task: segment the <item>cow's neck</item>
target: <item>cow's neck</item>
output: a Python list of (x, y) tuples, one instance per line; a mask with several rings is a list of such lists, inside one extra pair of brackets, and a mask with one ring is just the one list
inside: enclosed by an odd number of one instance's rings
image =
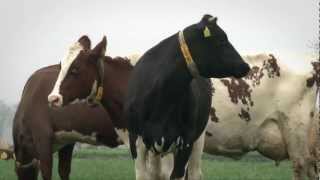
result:
[[(109, 114), (112, 121), (115, 127), (120, 129), (127, 128), (127, 124), (123, 116), (123, 110), (125, 91), (124, 89), (120, 88), (120, 92), (115, 93), (111, 90), (111, 86), (106, 82), (108, 82), (108, 78), (113, 75), (108, 74), (108, 72), (107, 68), (109, 68), (107, 63), (104, 63), (105, 67), (104, 80), (105, 80), (103, 86), (103, 97), (102, 95), (101, 103), (104, 108)], [(125, 83), (127, 82), (122, 82)]]
[(172, 48), (172, 58), (169, 58), (164, 61), (168, 61), (167, 62), (163, 64), (161, 68), (164, 69), (162, 79), (161, 81), (163, 89), (161, 89), (164, 96), (165, 95), (169, 95), (173, 97), (178, 97), (183, 94), (187, 91), (189, 90), (192, 79), (193, 78), (188, 68), (183, 55), (182, 54), (177, 37), (178, 36), (174, 36), (175, 39), (172, 39), (175, 41), (173, 46), (176, 48)]

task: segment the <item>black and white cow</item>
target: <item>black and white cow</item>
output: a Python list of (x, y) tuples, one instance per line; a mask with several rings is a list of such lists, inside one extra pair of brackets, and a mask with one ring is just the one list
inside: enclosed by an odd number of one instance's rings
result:
[[(232, 76), (239, 78), (244, 76), (248, 73), (250, 68), (244, 61), (228, 40), (226, 33), (216, 24), (217, 18), (208, 15), (205, 15), (200, 22), (192, 25), (162, 41), (160, 43), (149, 50), (140, 58), (133, 71), (128, 86), (128, 92), (125, 107), (125, 114), (129, 124), (129, 135), (131, 152), (136, 164), (136, 180), (149, 179), (156, 179), (153, 177), (145, 177), (146, 165), (146, 158), (149, 152), (155, 157), (159, 157), (168, 153), (174, 153), (174, 165), (170, 179), (179, 179), (184, 177), (186, 165), (192, 152), (194, 143), (201, 135), (206, 126), (208, 120), (211, 103), (211, 88), (210, 77), (217, 78)], [(200, 177), (195, 177), (192, 179), (200, 179)]]

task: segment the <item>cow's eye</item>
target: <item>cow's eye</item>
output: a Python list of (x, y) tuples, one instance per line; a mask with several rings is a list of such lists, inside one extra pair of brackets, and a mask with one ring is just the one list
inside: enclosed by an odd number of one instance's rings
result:
[(222, 39), (218, 39), (218, 41), (219, 45), (223, 46), (227, 44), (228, 44), (228, 39), (226, 38), (220, 38)]
[(75, 75), (74, 76), (79, 74), (79, 72), (78, 68), (72, 68), (70, 72), (71, 75)]

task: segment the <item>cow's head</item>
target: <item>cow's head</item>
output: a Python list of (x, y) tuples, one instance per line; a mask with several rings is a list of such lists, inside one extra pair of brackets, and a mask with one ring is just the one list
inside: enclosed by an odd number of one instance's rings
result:
[(73, 101), (77, 99), (83, 99), (87, 98), (89, 94), (96, 93), (98, 84), (101, 80), (101, 76), (99, 76), (99, 72), (97, 69), (100, 63), (104, 57), (106, 49), (106, 38), (104, 37), (102, 41), (92, 50), (90, 48), (90, 39), (86, 36), (82, 36), (75, 44), (71, 46), (67, 55), (63, 62), (61, 64), (61, 69), (58, 76), (57, 80), (51, 93), (49, 94), (48, 99), (49, 105), (57, 107), (68, 104)]
[(185, 38), (195, 62), (196, 65), (201, 76), (207, 77), (220, 78), (231, 76), (238, 78), (245, 76), (249, 71), (250, 69), (248, 64), (244, 62), (244, 61), (237, 51), (229, 41), (227, 36), (223, 29), (217, 24), (217, 18), (210, 15), (204, 15), (200, 22), (196, 24), (192, 25), (188, 27), (184, 30)]

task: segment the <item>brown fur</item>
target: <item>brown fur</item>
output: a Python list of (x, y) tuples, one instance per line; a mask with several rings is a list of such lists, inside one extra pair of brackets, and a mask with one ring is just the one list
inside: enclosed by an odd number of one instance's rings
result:
[[(70, 131), (75, 130), (84, 134), (90, 134), (93, 132), (97, 132), (98, 141), (107, 146), (114, 147), (118, 145), (117, 138), (118, 138), (109, 115), (101, 106), (89, 107), (85, 103), (71, 105), (61, 109), (53, 109), (48, 107), (47, 97), (54, 84), (60, 69), (58, 65), (55, 65), (43, 68), (34, 73), (29, 79), (24, 88), (22, 97), (15, 115), (13, 131), (14, 141), (14, 150), (17, 158), (16, 169), (18, 179), (23, 180), (27, 179), (32, 180), (36, 179), (36, 175), (38, 172), (37, 167), (32, 166), (25, 168), (20, 167), (29, 163), (36, 159), (40, 160), (40, 169), (44, 179), (51, 179), (53, 144), (56, 144), (55, 139), (54, 132), (62, 130)], [(74, 142), (59, 149), (59, 172), (61, 179), (65, 180), (69, 179), (70, 168), (73, 146)]]

